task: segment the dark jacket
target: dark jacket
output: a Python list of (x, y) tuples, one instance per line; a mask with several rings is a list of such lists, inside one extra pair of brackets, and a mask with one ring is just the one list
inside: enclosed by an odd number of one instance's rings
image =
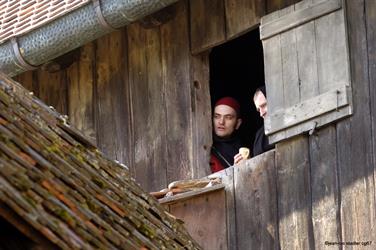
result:
[(227, 138), (225, 139), (217, 137), (219, 136), (213, 135), (213, 144), (211, 150), (210, 166), (211, 166), (212, 173), (222, 170), (234, 164), (234, 160), (233, 158), (239, 151), (240, 146), (241, 148), (241, 141), (239, 137), (235, 134), (231, 138)]
[(267, 137), (264, 132), (264, 126), (262, 126), (256, 133), (253, 148), (253, 157), (263, 153), (269, 150), (274, 149), (275, 146), (273, 144), (269, 144), (268, 138)]

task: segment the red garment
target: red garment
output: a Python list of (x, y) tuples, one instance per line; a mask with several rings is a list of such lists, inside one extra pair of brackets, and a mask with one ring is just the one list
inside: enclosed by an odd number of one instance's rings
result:
[(214, 173), (220, 171), (224, 169), (224, 167), (221, 162), (215, 155), (211, 154), (210, 161), (209, 163), (211, 168), (212, 173)]

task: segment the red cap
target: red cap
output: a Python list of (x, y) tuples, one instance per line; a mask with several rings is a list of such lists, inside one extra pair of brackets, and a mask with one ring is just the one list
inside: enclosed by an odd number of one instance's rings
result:
[(239, 102), (235, 99), (231, 97), (224, 97), (220, 99), (215, 103), (215, 107), (219, 105), (226, 105), (232, 108), (236, 111), (237, 115), (240, 116), (240, 106)]

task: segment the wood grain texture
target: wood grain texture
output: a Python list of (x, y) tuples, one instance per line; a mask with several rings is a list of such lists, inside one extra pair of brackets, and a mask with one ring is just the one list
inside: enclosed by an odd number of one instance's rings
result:
[[(297, 52), (296, 35), (296, 31), (297, 30), (293, 29), (280, 34), (281, 47), (282, 65), (282, 70), (283, 74), (282, 76), (283, 84), (284, 108), (290, 107), (300, 101), (299, 90), (299, 80), (298, 63)], [(294, 5), (291, 6), (279, 11), (281, 16), (288, 16), (294, 15)]]
[(311, 191), (310, 174), (308, 139), (304, 136), (300, 136), (282, 143), (277, 144), (276, 151), (277, 182), (278, 192), (278, 205), (279, 233), (280, 245), (281, 249), (314, 249), (312, 222), (311, 219)]
[(367, 39), (366, 21), (364, 1), (346, 1), (346, 9), (348, 26), (351, 73), (351, 81), (353, 85), (353, 92), (354, 114), (351, 118), (337, 124), (337, 130), (338, 160), (339, 172), (339, 177), (341, 192), (341, 211), (342, 241), (371, 241), (375, 242), (376, 233), (375, 218), (375, 199), (374, 192), (375, 188), (374, 179), (374, 168), (372, 144), (371, 122), (369, 101), (370, 103), (369, 87), (371, 83), (369, 81)]
[(163, 72), (163, 76), (166, 105), (165, 112), (167, 115), (166, 127), (167, 131), (167, 178), (168, 182), (183, 179), (188, 179), (192, 178), (192, 123), (191, 107), (190, 68), (189, 35), (188, 24), (188, 1), (182, 1), (177, 3), (177, 14), (172, 21), (161, 26), (161, 35)]
[(225, 193), (222, 189), (221, 190), (202, 195), (183, 202), (171, 205), (169, 207), (171, 214), (184, 221), (184, 224), (190, 234), (198, 243), (203, 249), (227, 249), (226, 226), (226, 216)]
[(268, 100), (268, 106), (276, 109), (274, 110), (282, 109), (284, 106), (283, 83), (282, 66), (281, 68), (282, 62), (281, 47), (280, 42), (280, 38), (281, 37), (277, 36), (270, 39), (263, 41), (264, 54), (265, 74), (265, 80), (267, 92), (267, 95), (273, 97)]
[[(343, 9), (337, 9), (341, 6), (340, 1), (335, 0), (326, 2), (319, 2), (307, 0), (283, 9), (262, 18), (262, 28), (269, 28), (263, 32), (275, 34), (267, 39), (265, 33), (263, 42), (264, 46), (266, 83), (268, 91), (268, 96), (274, 98), (268, 98), (269, 115), (265, 120), (265, 128), (270, 137), (270, 142), (276, 142), (310, 130), (315, 126), (319, 127), (352, 114), (352, 106), (351, 89), (342, 92), (345, 101), (344, 105), (340, 104), (342, 99), (340, 94), (336, 98), (328, 97), (325, 102), (320, 99), (310, 99), (319, 94), (323, 94), (341, 85), (350, 85), (348, 56)], [(305, 115), (301, 116), (300, 108), (304, 109), (309, 106)], [(292, 28), (291, 24), (300, 25), (290, 30), (282, 28), (286, 26)], [(309, 18), (317, 18), (306, 23), (300, 20)], [(279, 83), (280, 79), (275, 76), (282, 76), (283, 86)], [(308, 100), (314, 100), (315, 104), (311, 103), (307, 105)], [(280, 118), (276, 118), (282, 113), (287, 114)], [(277, 53), (280, 46), (280, 59)], [(271, 27), (277, 30), (272, 32)]]
[[(327, 0), (311, 6), (308, 8), (299, 9), (295, 11), (291, 15), (282, 16), (278, 19), (272, 22), (263, 24), (261, 31), (261, 35), (260, 35), (262, 39), (266, 39), (273, 36), (287, 31), (293, 29), (297, 27), (320, 17), (321, 16), (326, 15), (337, 10), (341, 7), (341, 0)], [(291, 6), (284, 9), (283, 10), (290, 8), (295, 9), (294, 5)]]
[(127, 51), (126, 40), (124, 34), (124, 30), (119, 30), (103, 37), (96, 41), (96, 64), (95, 95), (95, 112), (97, 139), (98, 145), (101, 150), (111, 158), (124, 163), (128, 162), (127, 157), (127, 151), (128, 123), (128, 117), (124, 96), (127, 95), (125, 86), (127, 82), (128, 73), (127, 66)]
[(270, 135), (269, 136), (269, 143), (273, 143), (292, 137), (296, 135), (316, 129), (324, 126), (330, 123), (337, 122), (351, 115), (352, 113), (352, 106), (348, 105), (341, 108), (328, 113), (323, 114), (313, 119), (305, 121), (296, 126), (290, 127)]
[(332, 89), (337, 84), (350, 84), (349, 71), (349, 63), (347, 43), (345, 28), (344, 9), (342, 9), (320, 18), (315, 21), (316, 35), (317, 59), (317, 68), (320, 94)]
[(238, 249), (237, 235), (236, 214), (235, 194), (234, 179), (234, 166), (225, 169), (221, 171), (215, 173), (210, 176), (219, 176), (222, 180), (222, 182), (225, 186), (226, 202), (226, 210), (227, 214), (226, 218), (227, 236), (227, 249), (234, 250)]
[(133, 24), (128, 27), (129, 59), (129, 67), (131, 94), (130, 97), (131, 101), (134, 145), (134, 152), (133, 152), (135, 175), (142, 187), (149, 191), (155, 191), (167, 187), (168, 183), (166, 175), (167, 171), (167, 149), (166, 128), (167, 116), (165, 110), (164, 82), (162, 76), (162, 66), (160, 36), (161, 36), (159, 28), (149, 29), (144, 29), (138, 24)]
[(192, 109), (192, 113), (193, 159), (192, 165), (193, 174), (193, 178), (199, 178), (210, 174), (211, 172), (209, 164), (210, 152), (210, 147), (212, 143), (212, 134), (209, 132), (212, 131), (211, 106), (210, 99), (209, 70), (209, 56), (206, 52), (191, 58), (191, 87)]
[[(329, 91), (325, 92), (322, 94), (312, 98), (307, 99), (289, 107), (287, 107), (283, 110), (279, 110), (270, 114), (269, 115), (270, 123), (265, 128), (266, 134), (273, 133), (278, 131), (298, 124), (306, 121), (314, 117), (320, 116), (325, 114), (331, 111), (337, 112), (340, 108), (347, 106), (350, 102), (351, 89), (345, 85)], [(291, 95), (286, 95), (287, 98), (294, 99), (292, 92)], [(296, 99), (299, 99), (299, 94), (295, 95)]]
[(271, 13), (278, 10), (293, 4), (300, 1), (301, 0), (265, 0), (266, 4), (266, 13)]
[(27, 71), (23, 73), (14, 77), (14, 79), (27, 89), (30, 91), (34, 92), (33, 87), (33, 72), (36, 72), (34, 71)]
[[(373, 183), (376, 183), (376, 168), (375, 164), (376, 160), (376, 145), (375, 141), (376, 133), (376, 119), (375, 121), (376, 113), (376, 87), (374, 83), (376, 82), (376, 31), (374, 25), (376, 22), (376, 1), (366, 0), (365, 3), (367, 35), (367, 46), (368, 50), (367, 53), (368, 59), (369, 85), (370, 89), (371, 111), (372, 133), (373, 140), (372, 138), (373, 148), (373, 177), (374, 175)], [(376, 206), (376, 201), (374, 201), (374, 206)], [(373, 231), (374, 236), (376, 231)], [(371, 208), (372, 210), (372, 204), (370, 204)], [(374, 220), (373, 226), (376, 222)], [(372, 168), (369, 170), (372, 171)]]
[(340, 233), (341, 229), (340, 215), (340, 211), (339, 207), (340, 203), (339, 196), (340, 191), (339, 188), (337, 162), (336, 130), (334, 125), (322, 129), (312, 136), (309, 137), (310, 152), (311, 174), (312, 204), (312, 216), (313, 230), (315, 245), (315, 249), (326, 249), (325, 241), (334, 242), (342, 242)]
[(196, 54), (225, 41), (226, 37), (225, 32), (225, 17), (224, 0), (189, 0), (190, 6), (190, 33), (191, 49), (192, 53)]
[(169, 196), (159, 199), (158, 201), (165, 206), (167, 205), (171, 205), (177, 203), (181, 203), (187, 200), (192, 199), (199, 196), (205, 195), (209, 193), (217, 191), (221, 189), (224, 189), (225, 185), (223, 184), (216, 184), (216, 185), (208, 187), (203, 187), (196, 190), (189, 191), (181, 193), (175, 194), (173, 196)]
[(319, 93), (319, 89), (317, 71), (317, 57), (315, 37), (315, 25), (314, 21), (312, 21), (296, 28), (296, 34), (297, 52), (299, 69), (299, 78), (300, 100), (305, 100), (312, 97), (317, 95)]
[(234, 168), (234, 182), (235, 192), (236, 218), (238, 249), (279, 249), (277, 213), (277, 198), (276, 175), (274, 158), (275, 156), (274, 151), (270, 151), (240, 164)]
[(69, 120), (73, 125), (87, 136), (95, 140), (96, 138), (94, 111), (94, 88), (95, 66), (95, 56), (94, 43), (89, 43), (81, 48), (79, 61), (72, 64), (67, 70), (68, 92), (68, 105), (69, 109), (68, 112)]
[(67, 88), (66, 73), (65, 71), (61, 71), (54, 73), (49, 73), (45, 71), (39, 70), (36, 73), (36, 80), (38, 83), (38, 90), (37, 96), (42, 100), (48, 105), (52, 107), (62, 114), (68, 114), (67, 97)]
[(225, 0), (226, 26), (226, 36), (227, 40), (240, 35), (243, 33), (248, 31), (253, 28), (257, 27), (260, 22), (260, 18), (265, 12), (265, 0), (256, 0), (252, 1), (246, 0)]

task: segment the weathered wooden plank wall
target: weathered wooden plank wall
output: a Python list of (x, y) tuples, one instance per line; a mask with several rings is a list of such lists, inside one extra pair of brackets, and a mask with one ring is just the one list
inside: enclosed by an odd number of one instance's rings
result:
[[(371, 111), (371, 105), (370, 86), (374, 85), (374, 82), (370, 82), (369, 75), (370, 66), (376, 62), (368, 57), (367, 41), (369, 32), (375, 32), (367, 28), (368, 21), (364, 11), (366, 3), (370, 4), (370, 1), (354, 1), (346, 0), (347, 9), (350, 59), (351, 67), (351, 80), (353, 88), (353, 93), (354, 113), (352, 117), (337, 124), (337, 142), (339, 182), (340, 188), (340, 212), (342, 235), (342, 241), (371, 241), (375, 242), (376, 232), (375, 181), (374, 183), (375, 168), (373, 158), (374, 153), (372, 144), (375, 142), (375, 135), (372, 130)], [(368, 42), (375, 43), (375, 40)]]
[(167, 149), (167, 177), (169, 181), (187, 178), (192, 178), (193, 153), (192, 140), (192, 120), (191, 113), (192, 109), (191, 104), (191, 88), (190, 65), (191, 59), (189, 47), (189, 22), (188, 1), (181, 1), (176, 6), (176, 15), (172, 21), (161, 26), (161, 34), (162, 48), (161, 53), (163, 65), (165, 100), (166, 104), (165, 109), (167, 116), (166, 126), (167, 132), (167, 144), (169, 145)]
[[(176, 16), (170, 22), (151, 29), (144, 29), (137, 23), (82, 47), (79, 61), (58, 73), (47, 73), (40, 70), (23, 74), (17, 78), (29, 89), (59, 111), (69, 115), (71, 121), (86, 134), (96, 138), (98, 145), (111, 156), (125, 162), (141, 185), (148, 190), (160, 189), (175, 179), (203, 176), (207, 174), (207, 161), (211, 138), (210, 100), (208, 72), (208, 49), (242, 33), (258, 24), (260, 13), (268, 13), (297, 1), (266, 0), (258, 5), (248, 5), (247, 1), (223, 0), (212, 8), (210, 14), (222, 27), (207, 23), (203, 7), (210, 3), (197, 1), (180, 1), (176, 6)], [(270, 182), (273, 178), (277, 180), (277, 198), (268, 205), (279, 208), (266, 217), (279, 220), (266, 227), (279, 236), (278, 244), (270, 243), (272, 248), (325, 248), (325, 242), (370, 241), (376, 242), (375, 166), (376, 158), (375, 128), (376, 106), (376, 34), (374, 26), (376, 22), (376, 2), (372, 0), (346, 0), (346, 4), (353, 92), (354, 116), (321, 129), (310, 137), (306, 135), (289, 140), (276, 146), (275, 177), (261, 175), (262, 180)], [(238, 241), (255, 242), (259, 234), (247, 238), (246, 225), (265, 217), (254, 212), (258, 205), (253, 203), (246, 220), (241, 220), (235, 207), (240, 201), (234, 186), (227, 185), (226, 207), (235, 213), (228, 212), (227, 223), (229, 248), (234, 249), (246, 243)], [(307, 33), (296, 45), (301, 60), (315, 53), (309, 31), (314, 29), (311, 23), (306, 23)], [(241, 183), (253, 178), (239, 170), (239, 175), (227, 175), (226, 183), (235, 183), (239, 190), (245, 190)], [(299, 75), (319, 84), (320, 80), (312, 78), (315, 62), (307, 61), (307, 65)], [(319, 91), (318, 85), (308, 84), (300, 87), (303, 99)], [(262, 201), (260, 197), (245, 193), (244, 200)], [(245, 183), (245, 187), (261, 189), (264, 183)], [(228, 13), (252, 13), (250, 20), (242, 16)], [(268, 50), (276, 53), (264, 56), (282, 57), (282, 51)], [(193, 56), (189, 52), (206, 51), (199, 55)], [(196, 8), (201, 17), (196, 20), (195, 12)], [(245, 204), (239, 211), (247, 213)], [(285, 39), (290, 39), (295, 34), (288, 34)], [(325, 41), (321, 41), (320, 47), (325, 47)], [(289, 47), (283, 51), (287, 57)], [(297, 80), (292, 73), (289, 79)], [(271, 183), (268, 190), (274, 190)], [(264, 46), (273, 46), (272, 42)], [(305, 50), (308, 46), (313, 50)]]
[(132, 168), (135, 173), (135, 177), (140, 183), (144, 187), (149, 190), (167, 182), (167, 178), (166, 171), (160, 166), (167, 166), (167, 154), (166, 129), (165, 124), (166, 120), (165, 105), (165, 95), (163, 89), (162, 62), (160, 56), (161, 45), (160, 42), (160, 29), (142, 29), (138, 23), (128, 26), (128, 32), (129, 54), (128, 58), (129, 62), (129, 68), (130, 100), (132, 113), (131, 118), (132, 124), (134, 152), (130, 152), (133, 158), (133, 164)]
[(225, 22), (224, 13), (225, 15), (224, 1), (212, 0), (208, 0), (204, 1), (200, 0), (191, 0), (190, 3), (190, 19), (191, 47), (193, 53), (198, 53), (206, 50), (218, 44), (222, 43), (226, 39)]
[(96, 141), (98, 146), (110, 157), (126, 163), (135, 177), (146, 190), (159, 190), (173, 180), (204, 176), (209, 173), (208, 158), (211, 141), (211, 131), (209, 79), (209, 64), (207, 52), (192, 57), (191, 52), (195, 53), (202, 52), (241, 34), (257, 26), (262, 15), (275, 9), (284, 7), (288, 1), (264, 1), (224, 0), (220, 1), (182, 0), (173, 7), (173, 18), (167, 23), (148, 29), (137, 23), (131, 24), (127, 28), (119, 30), (82, 47), (77, 61), (65, 69), (52, 73), (40, 70), (26, 73), (16, 78), (49, 105), (54, 106), (58, 111), (68, 115), (72, 124)]
[(278, 225), (277, 203), (277, 185), (275, 159), (274, 151), (270, 151), (255, 158), (234, 168), (234, 185), (235, 205), (236, 229), (237, 235), (236, 239), (237, 243), (237, 249), (279, 249)]
[(224, 190), (219, 190), (192, 198), (188, 200), (169, 205), (169, 209), (170, 213), (179, 218), (183, 218), (186, 227), (189, 231), (190, 235), (198, 242), (203, 249), (213, 249), (224, 250), (228, 247), (226, 234), (227, 232), (226, 219), (226, 213), (227, 213), (225, 204), (226, 200)]
[[(356, 244), (355, 248), (364, 248), (363, 244), (373, 248), (376, 239), (375, 192), (375, 132), (376, 89), (374, 85), (376, 69), (376, 39), (374, 26), (376, 16), (376, 4), (373, 0), (357, 1), (347, 0), (346, 4), (351, 66), (351, 79), (353, 90), (354, 115), (336, 124), (328, 126), (317, 131), (311, 136), (304, 135), (278, 144), (276, 150), (277, 202), (263, 207), (275, 206), (274, 216), (278, 217), (278, 229), (279, 241), (277, 245), (283, 249), (326, 249), (330, 243), (340, 245)], [(257, 191), (253, 192), (249, 186), (256, 174), (240, 166), (235, 172), (242, 172), (241, 178), (236, 178), (231, 189), (231, 180), (226, 188), (229, 199), (234, 200), (236, 217), (242, 220), (236, 219), (236, 239), (232, 243), (238, 246), (248, 246), (244, 249), (252, 249), (253, 230), (260, 228), (256, 222), (259, 216), (257, 212), (260, 201)], [(306, 61), (310, 64), (303, 68), (302, 76), (317, 84), (301, 86), (301, 99), (307, 98), (325, 89), (319, 87), (326, 79), (315, 79), (311, 71), (316, 69), (312, 66), (312, 61)], [(308, 46), (314, 50), (316, 46), (297, 44), (298, 50), (306, 57), (315, 52), (304, 50)], [(318, 48), (323, 51), (328, 40), (318, 41)], [(321, 70), (329, 71), (325, 66), (326, 61), (320, 61)], [(229, 236), (234, 230), (232, 224), (227, 224)], [(309, 32), (302, 41), (309, 42)], [(227, 221), (234, 222), (229, 217)], [(309, 22), (306, 26), (312, 26)], [(287, 69), (293, 70), (292, 66)]]
[(249, 30), (253, 28), (257, 27), (261, 17), (266, 13), (266, 2), (263, 0), (256, 0), (252, 1), (246, 0), (225, 0), (225, 6), (226, 14), (225, 12), (226, 20), (226, 38), (229, 39), (236, 37)]
[[(370, 89), (370, 96), (371, 116), (372, 146), (372, 160), (373, 170), (371, 166), (368, 171), (373, 173), (373, 181), (370, 177), (371, 184), (373, 182), (374, 188), (376, 184), (376, 165), (375, 167), (376, 159), (376, 145), (375, 141), (376, 123), (376, 88), (375, 84), (376, 80), (376, 32), (374, 25), (376, 22), (376, 1), (366, 0), (365, 3), (365, 18), (367, 34), (367, 48), (368, 68), (368, 72), (369, 78), (368, 82)], [(371, 234), (376, 235), (375, 223), (376, 225), (375, 213), (371, 218), (373, 217), (373, 223), (370, 224), (373, 226)], [(371, 204), (371, 208), (375, 212), (376, 201), (374, 201), (373, 208)], [(367, 194), (372, 196), (371, 191)], [(375, 195), (373, 199), (376, 199)], [(370, 173), (369, 176), (372, 176)]]
[(68, 92), (68, 112), (70, 120), (79, 130), (85, 132), (83, 133), (96, 141), (96, 131), (94, 117), (94, 90), (95, 72), (96, 66), (94, 58), (95, 58), (95, 43), (89, 43), (81, 48), (79, 60), (71, 65), (67, 70)]
[(97, 140), (100, 147), (108, 156), (121, 162), (128, 162), (129, 150), (127, 139), (129, 138), (128, 127), (129, 129), (128, 119), (129, 115), (127, 105), (128, 86), (126, 83), (128, 78), (127, 61), (127, 46), (125, 34), (122, 29), (113, 33), (109, 36), (104, 36), (96, 41), (96, 52), (95, 56), (96, 70), (95, 94), (96, 99), (95, 112), (95, 119), (97, 134)]
[(191, 50), (193, 54), (196, 54), (207, 50), (219, 44), (223, 43), (240, 35), (258, 26), (263, 15), (293, 4), (301, 0), (256, 0), (252, 1), (244, 0), (227, 0), (215, 1), (191, 0), (190, 3), (190, 34)]

